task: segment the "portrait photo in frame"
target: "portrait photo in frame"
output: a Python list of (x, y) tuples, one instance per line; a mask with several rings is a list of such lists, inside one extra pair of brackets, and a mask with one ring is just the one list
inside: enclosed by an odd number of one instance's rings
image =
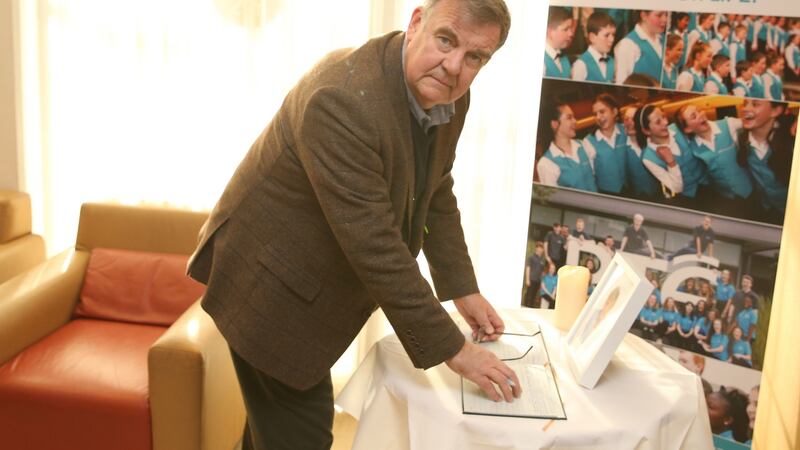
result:
[(591, 389), (595, 386), (614, 353), (638, 315), (653, 287), (645, 278), (637, 273), (622, 253), (618, 252), (614, 257), (575, 322), (566, 336), (563, 348), (570, 369), (577, 383), (586, 388)]

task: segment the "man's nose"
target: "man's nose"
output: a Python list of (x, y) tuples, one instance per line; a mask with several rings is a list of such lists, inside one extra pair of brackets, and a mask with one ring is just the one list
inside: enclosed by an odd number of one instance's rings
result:
[[(452, 51), (445, 55), (442, 62), (442, 66), (445, 70), (447, 77), (453, 77), (459, 75), (462, 69), (464, 62), (464, 53), (456, 51)], [(450, 79), (445, 81), (450, 82)]]

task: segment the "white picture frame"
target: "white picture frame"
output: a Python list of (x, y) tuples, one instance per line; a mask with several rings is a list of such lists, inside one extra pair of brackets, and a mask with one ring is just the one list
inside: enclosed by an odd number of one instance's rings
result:
[(637, 272), (621, 252), (617, 252), (573, 325), (566, 336), (562, 347), (566, 361), (577, 383), (588, 389), (594, 388), (619, 345), (635, 320), (653, 289), (653, 285)]

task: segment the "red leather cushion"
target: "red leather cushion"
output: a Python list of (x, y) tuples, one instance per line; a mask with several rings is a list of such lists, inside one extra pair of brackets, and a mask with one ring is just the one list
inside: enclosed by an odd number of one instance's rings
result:
[(185, 275), (185, 269), (188, 257), (183, 255), (153, 253), (114, 249), (98, 249), (92, 251), (83, 286), (79, 303), (75, 311), (76, 317), (82, 317), (167, 326), (171, 324), (192, 304), (204, 293), (204, 286)]
[(84, 450), (102, 449), (131, 450), (151, 449), (151, 432), (148, 393), (147, 355), (149, 348), (166, 329), (162, 327), (83, 319), (78, 319), (71, 322), (19, 354), (0, 368), (0, 447), (11, 449)]

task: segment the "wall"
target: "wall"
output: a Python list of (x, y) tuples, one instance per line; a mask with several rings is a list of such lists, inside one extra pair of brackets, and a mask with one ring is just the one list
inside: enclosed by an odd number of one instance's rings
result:
[(800, 167), (800, 145), (796, 145), (790, 188), (775, 289), (761, 386), (755, 427), (754, 446), (755, 450), (793, 450), (800, 449), (800, 375), (800, 352), (798, 348), (800, 337), (800, 301), (797, 296), (800, 290), (800, 243)]
[(15, 75), (17, 64), (15, 64), (14, 43), (15, 39), (14, 12), (15, 0), (1, 0), (0, 5), (0, 63), (0, 104), (0, 189), (18, 189), (20, 185), (19, 172), (19, 162), (17, 153), (18, 141), (15, 91)]

